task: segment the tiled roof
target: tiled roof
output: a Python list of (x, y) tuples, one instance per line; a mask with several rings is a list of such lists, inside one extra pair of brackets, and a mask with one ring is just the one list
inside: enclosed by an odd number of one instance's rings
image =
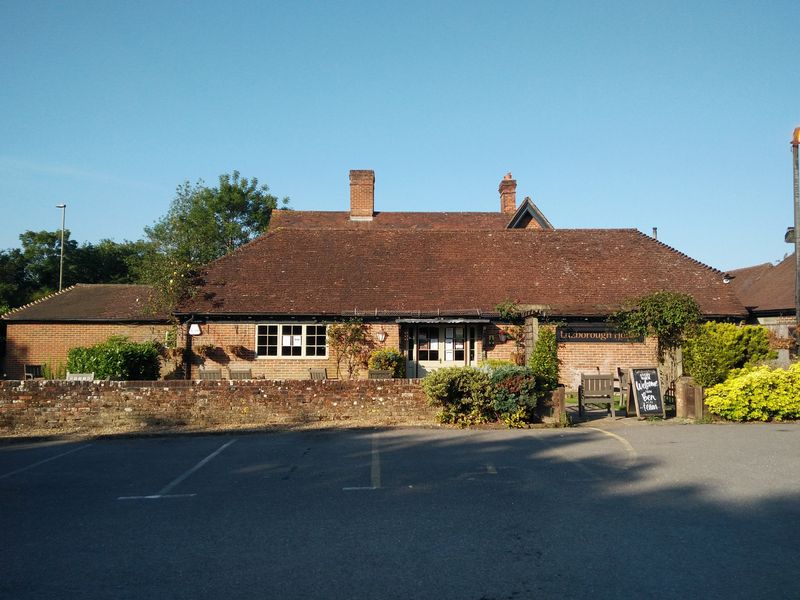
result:
[(418, 230), (499, 230), (506, 228), (513, 215), (497, 212), (376, 212), (371, 221), (350, 221), (350, 213), (346, 211), (301, 211), (279, 210), (272, 213), (270, 228), (273, 230), (279, 228), (326, 229), (379, 230), (413, 229)]
[(31, 321), (110, 322), (116, 321), (129, 322), (163, 322), (168, 319), (168, 315), (152, 313), (149, 306), (150, 286), (142, 285), (112, 284), (79, 284), (14, 310), (4, 315), (3, 319), (14, 322)]
[(521, 230), (477, 231), (292, 229), (279, 227), (209, 265), (200, 292), (179, 309), (179, 313), (233, 315), (335, 315), (351, 314), (406, 315), (454, 315), (494, 313), (496, 305), (509, 299), (524, 305), (545, 305), (549, 315), (607, 315), (628, 299), (664, 289), (692, 294), (707, 316), (744, 316), (746, 312), (729, 285), (722, 283), (722, 274), (635, 230)]
[(795, 255), (791, 254), (778, 264), (774, 266), (769, 263), (736, 270), (729, 272), (734, 276), (732, 284), (742, 304), (757, 313), (762, 312), (785, 312), (790, 313), (795, 310)]

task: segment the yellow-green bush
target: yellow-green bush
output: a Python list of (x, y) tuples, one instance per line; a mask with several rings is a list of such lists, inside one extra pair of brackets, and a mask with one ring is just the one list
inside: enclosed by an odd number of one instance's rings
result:
[(697, 382), (705, 387), (709, 387), (724, 382), (732, 370), (754, 365), (761, 361), (774, 357), (770, 350), (768, 330), (764, 327), (751, 325), (739, 326), (731, 323), (707, 322), (698, 328), (683, 344), (683, 352), (684, 370), (693, 376)]
[(723, 383), (714, 386), (706, 390), (705, 402), (710, 412), (735, 421), (758, 420), (762, 421), (800, 418), (800, 363), (795, 363), (786, 370), (780, 369), (771, 369), (765, 366), (748, 369), (733, 374)]

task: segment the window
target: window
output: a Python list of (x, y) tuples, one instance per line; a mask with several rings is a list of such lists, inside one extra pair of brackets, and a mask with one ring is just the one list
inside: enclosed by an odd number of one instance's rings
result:
[(434, 361), (439, 359), (439, 327), (420, 327), (418, 333), (418, 360), (423, 361)]
[(257, 326), (256, 335), (256, 353), (258, 357), (327, 357), (327, 346), (326, 341), (327, 325), (305, 324), (265, 324)]

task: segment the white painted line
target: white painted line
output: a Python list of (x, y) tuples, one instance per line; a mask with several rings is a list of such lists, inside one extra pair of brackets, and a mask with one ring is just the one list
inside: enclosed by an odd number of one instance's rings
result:
[(155, 494), (134, 496), (123, 496), (116, 498), (119, 500), (153, 500), (165, 498), (170, 498), (193, 497), (197, 495), (194, 493), (180, 494), (169, 494), (168, 492), (178, 485), (218, 455), (237, 440), (234, 439), (228, 442), (206, 457), (190, 469), (168, 484)]
[(165, 496), (170, 491), (218, 455), (237, 440), (235, 439), (228, 442), (219, 448), (214, 452), (202, 460), (193, 467), (168, 484), (156, 494), (160, 496)]
[(88, 447), (92, 444), (87, 444), (82, 446), (81, 446), (40, 461), (4, 474), (0, 475), (0, 480), (28, 470), (70, 454)]
[(379, 489), (381, 485), (380, 455), (378, 446), (377, 435), (372, 435), (372, 451), (371, 455), (372, 460), (371, 467), (371, 487), (374, 489)]
[(367, 491), (373, 490), (380, 489), (375, 487), (369, 486), (356, 486), (354, 487), (343, 487), (342, 490), (345, 491), (362, 491), (369, 490)]
[(590, 427), (586, 428), (598, 431), (619, 441), (624, 447), (628, 457), (626, 463), (625, 468), (629, 468), (636, 460), (638, 456), (635, 450), (628, 440), (619, 435), (600, 428)]
[(193, 497), (197, 495), (196, 493), (191, 493), (187, 494), (182, 494), (160, 495), (160, 494), (141, 496), (126, 496), (118, 497), (118, 500), (134, 500), (151, 499), (174, 498)]

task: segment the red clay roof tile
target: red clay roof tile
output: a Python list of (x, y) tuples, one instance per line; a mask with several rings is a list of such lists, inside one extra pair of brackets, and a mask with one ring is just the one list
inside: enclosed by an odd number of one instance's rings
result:
[(509, 298), (525, 305), (546, 305), (550, 315), (607, 315), (627, 300), (653, 291), (670, 290), (692, 294), (707, 316), (744, 316), (746, 312), (720, 273), (635, 230), (485, 230), (451, 231), (429, 230), (298, 229), (275, 227), (268, 233), (208, 266), (202, 288), (177, 311), (182, 314), (253, 315), (331, 315), (362, 314), (405, 315), (453, 315), (494, 313), (496, 305)]

